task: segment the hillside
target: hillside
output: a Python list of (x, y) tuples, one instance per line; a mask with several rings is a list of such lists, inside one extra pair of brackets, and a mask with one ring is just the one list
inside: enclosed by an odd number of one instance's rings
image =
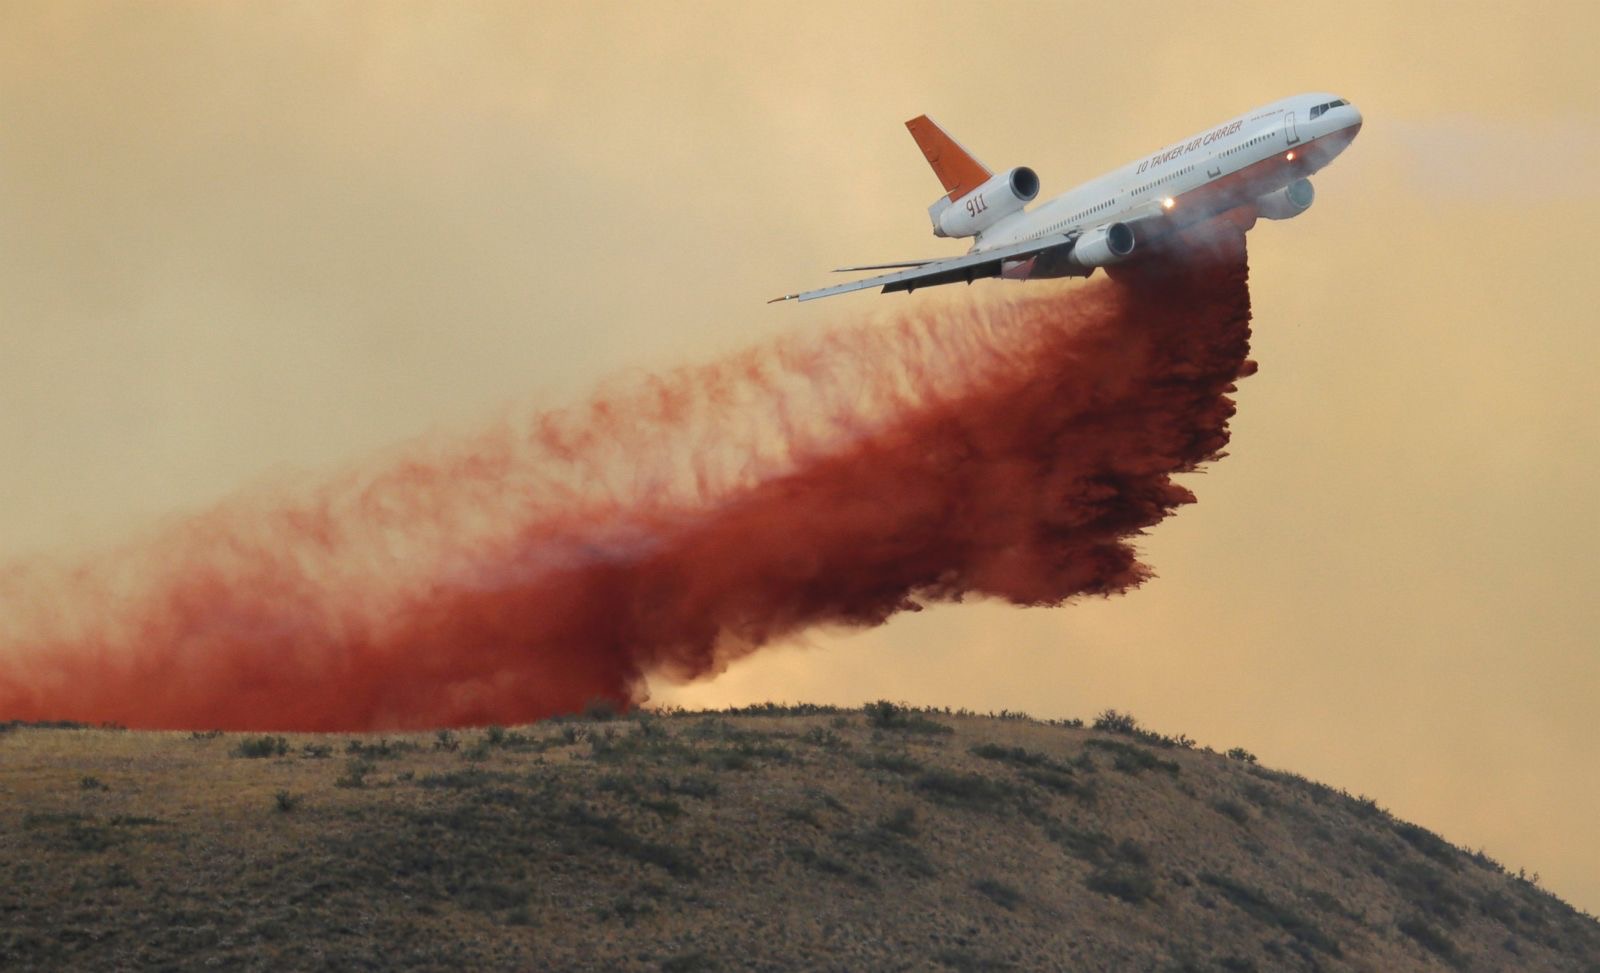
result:
[(1600, 923), (1496, 865), (1356, 798), (1292, 775), (1145, 732), (1123, 717), (1091, 729), (1020, 718), (929, 713), (876, 703), (861, 710), (801, 707), (569, 720), (461, 733), (268, 737), (2, 725), (0, 759), (0, 969), (31, 969), (950, 970), (1600, 970)]

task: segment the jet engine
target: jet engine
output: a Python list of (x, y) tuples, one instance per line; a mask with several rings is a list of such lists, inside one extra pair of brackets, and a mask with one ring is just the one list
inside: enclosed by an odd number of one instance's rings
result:
[(940, 237), (966, 237), (976, 235), (1005, 217), (1020, 210), (1024, 205), (1037, 197), (1041, 183), (1033, 169), (1023, 166), (996, 174), (971, 192), (952, 202), (944, 196), (929, 208), (934, 235)]
[(1260, 198), (1257, 202), (1259, 216), (1273, 220), (1280, 220), (1293, 218), (1308, 209), (1314, 200), (1314, 188), (1308, 179), (1301, 178), (1275, 192)]
[(1119, 262), (1129, 256), (1135, 248), (1135, 237), (1132, 229), (1125, 223), (1115, 222), (1088, 230), (1078, 237), (1071, 252), (1072, 261), (1085, 268), (1103, 267)]

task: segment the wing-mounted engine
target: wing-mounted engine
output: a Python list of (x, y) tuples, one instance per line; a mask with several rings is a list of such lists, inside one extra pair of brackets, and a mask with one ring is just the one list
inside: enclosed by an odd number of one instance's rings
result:
[(1257, 202), (1259, 216), (1270, 220), (1280, 220), (1293, 218), (1308, 209), (1314, 200), (1314, 188), (1308, 179), (1301, 178), (1275, 192), (1260, 198)]
[(1024, 165), (996, 174), (968, 193), (952, 201), (943, 196), (928, 208), (934, 235), (940, 237), (968, 237), (977, 235), (1000, 220), (1020, 210), (1039, 195), (1040, 183), (1037, 173)]
[(1069, 258), (1075, 263), (1086, 268), (1104, 267), (1121, 261), (1131, 255), (1135, 248), (1136, 238), (1134, 231), (1127, 223), (1115, 222), (1088, 230), (1078, 237), (1074, 244)]

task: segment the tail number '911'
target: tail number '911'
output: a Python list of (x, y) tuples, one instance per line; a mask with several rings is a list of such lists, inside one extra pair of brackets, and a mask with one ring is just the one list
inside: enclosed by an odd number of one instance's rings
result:
[(978, 196), (965, 200), (965, 208), (969, 216), (975, 216), (988, 210), (983, 194)]

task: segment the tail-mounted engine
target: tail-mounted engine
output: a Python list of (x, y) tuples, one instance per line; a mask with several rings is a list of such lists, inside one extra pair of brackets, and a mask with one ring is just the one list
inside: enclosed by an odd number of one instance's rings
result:
[(1302, 178), (1275, 192), (1260, 198), (1257, 202), (1259, 216), (1273, 220), (1280, 220), (1293, 218), (1308, 209), (1314, 200), (1314, 188), (1308, 179)]
[(1033, 169), (1023, 166), (996, 174), (975, 189), (952, 202), (948, 197), (942, 197), (928, 208), (935, 236), (956, 238), (975, 236), (1005, 217), (1020, 210), (1023, 206), (1037, 197), (1040, 187), (1039, 179)]

